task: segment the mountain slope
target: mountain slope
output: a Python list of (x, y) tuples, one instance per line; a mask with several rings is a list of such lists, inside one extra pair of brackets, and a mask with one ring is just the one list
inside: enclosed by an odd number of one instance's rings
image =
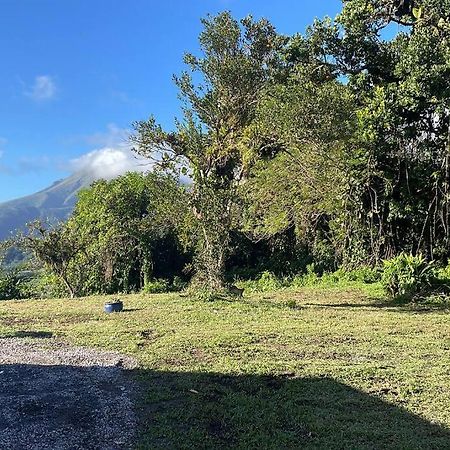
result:
[(89, 186), (96, 178), (93, 173), (87, 172), (80, 172), (58, 181), (54, 183), (49, 187), (37, 193), (21, 198), (2, 203), (0, 203), (0, 240), (7, 238), (17, 230), (24, 229), (26, 223), (31, 221), (37, 219), (53, 222), (64, 220), (69, 216), (73, 209), (77, 198), (77, 193), (81, 188)]

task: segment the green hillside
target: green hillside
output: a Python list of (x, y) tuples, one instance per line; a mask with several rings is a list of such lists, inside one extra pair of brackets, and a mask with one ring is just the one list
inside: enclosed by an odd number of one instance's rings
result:
[(80, 188), (89, 186), (95, 179), (93, 175), (88, 173), (77, 173), (67, 178), (57, 181), (49, 187), (39, 192), (25, 197), (2, 203), (0, 203), (0, 240), (6, 238), (19, 229), (23, 229), (26, 223), (36, 219), (40, 219), (51, 223), (64, 220), (69, 216), (72, 211), (77, 199), (76, 195)]

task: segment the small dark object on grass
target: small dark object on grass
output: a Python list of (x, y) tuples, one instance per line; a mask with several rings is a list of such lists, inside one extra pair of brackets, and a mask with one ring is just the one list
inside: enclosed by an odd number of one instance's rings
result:
[(33, 338), (37, 339), (44, 338), (50, 338), (54, 335), (53, 334), (52, 332), (40, 331), (17, 331), (10, 337), (25, 338)]
[(237, 286), (233, 285), (231, 286), (230, 286), (229, 290), (231, 294), (237, 297), (243, 297), (244, 289), (238, 288)]
[(123, 309), (123, 303), (121, 300), (118, 300), (114, 301), (105, 303), (104, 308), (104, 312), (109, 313), (107, 314), (114, 312), (121, 312)]

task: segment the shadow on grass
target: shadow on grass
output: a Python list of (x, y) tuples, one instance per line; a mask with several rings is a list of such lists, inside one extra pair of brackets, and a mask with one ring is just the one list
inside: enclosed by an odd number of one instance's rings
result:
[(140, 439), (138, 448), (145, 449), (239, 448), (284, 449), (450, 449), (450, 431), (372, 396), (329, 378), (294, 378), (291, 373), (275, 377), (254, 375), (232, 376), (212, 373), (172, 372), (141, 370), (122, 371), (116, 367), (88, 367), (13, 364), (0, 366), (2, 389), (0, 393), (0, 448), (16, 449), (61, 448), (82, 448), (87, 450), (101, 448), (126, 449), (133, 431), (127, 410), (128, 391), (123, 386), (132, 380), (136, 385), (136, 408), (140, 424)]
[(296, 449), (300, 448), (323, 449), (450, 449), (450, 430), (428, 422), (400, 408), (329, 378), (294, 378), (290, 375), (276, 377), (250, 375), (240, 376), (200, 373), (177, 373), (136, 371), (145, 387), (145, 396), (141, 403), (142, 433), (141, 448), (233, 448)]
[(42, 331), (16, 331), (12, 333), (8, 333), (7, 337), (14, 338), (12, 337), (19, 338), (34, 338), (41, 339), (50, 338), (54, 335), (53, 334), (52, 332)]
[(450, 303), (446, 302), (430, 302), (426, 300), (420, 301), (408, 301), (401, 299), (387, 300), (389, 299), (378, 298), (370, 301), (358, 303), (343, 302), (341, 303), (304, 303), (304, 306), (327, 308), (357, 308), (390, 309), (399, 312), (405, 312), (418, 314), (419, 313), (446, 312), (450, 312)]

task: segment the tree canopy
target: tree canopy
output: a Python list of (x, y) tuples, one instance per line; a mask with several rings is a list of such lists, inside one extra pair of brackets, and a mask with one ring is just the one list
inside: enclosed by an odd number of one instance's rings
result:
[[(39, 241), (31, 240), (35, 254), (61, 278), (71, 292), (110, 292), (142, 288), (153, 276), (173, 277), (175, 272), (193, 275), (192, 282), (213, 291), (225, 288), (229, 268), (239, 263), (261, 267), (254, 258), (265, 259), (278, 245), (286, 272), (299, 268), (298, 260), (313, 262), (322, 270), (363, 265), (378, 265), (385, 259), (409, 252), (445, 262), (450, 254), (450, 0), (345, 0), (339, 16), (315, 21), (303, 34), (282, 37), (267, 19), (255, 20), (250, 16), (238, 21), (227, 12), (202, 19), (203, 29), (199, 37), (200, 55), (185, 54), (186, 71), (175, 77), (183, 107), (183, 116), (177, 120), (174, 129), (163, 129), (154, 117), (134, 123), (132, 142), (137, 153), (152, 159), (160, 170), (146, 176), (131, 174), (109, 182), (100, 181), (80, 195), (76, 210), (67, 224), (56, 230), (34, 229), (42, 234)], [(188, 186), (181, 186), (176, 178), (181, 172), (191, 180)], [(187, 257), (186, 248), (194, 255), (192, 261)]]

